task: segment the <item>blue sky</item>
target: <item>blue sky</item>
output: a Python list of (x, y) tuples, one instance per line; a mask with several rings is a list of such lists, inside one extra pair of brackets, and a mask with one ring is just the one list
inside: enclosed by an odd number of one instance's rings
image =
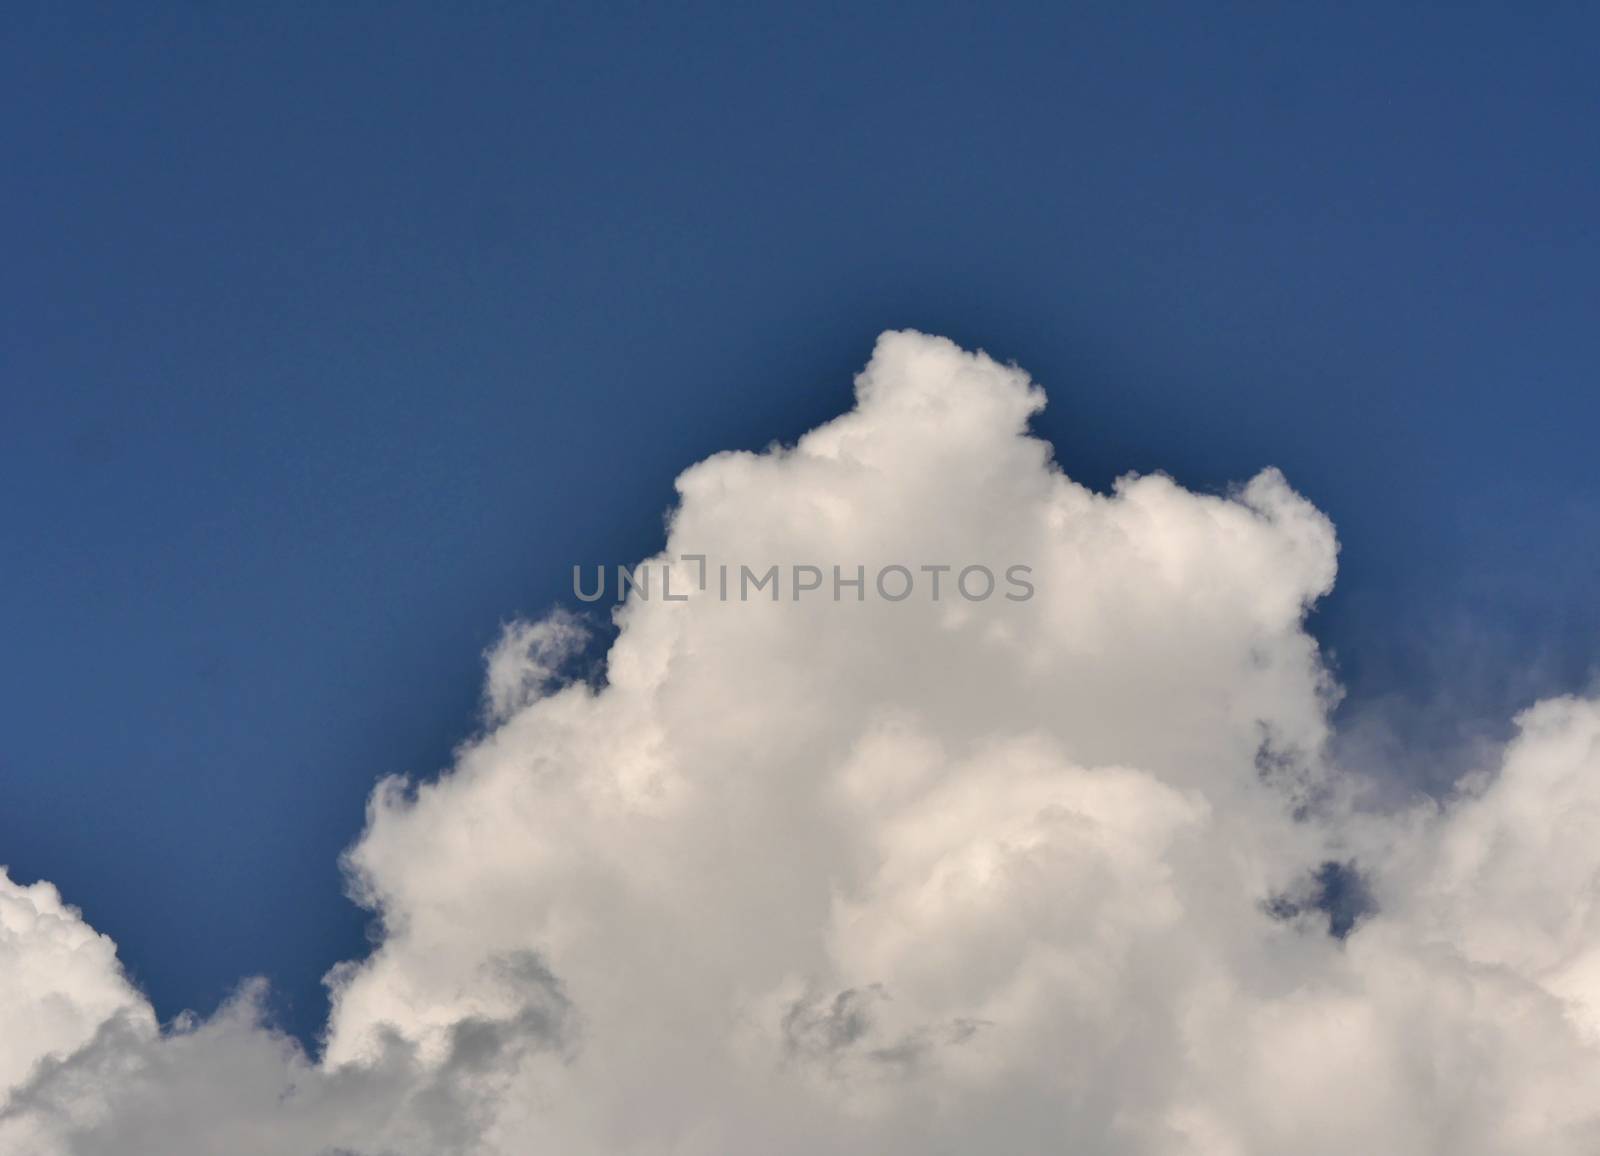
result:
[(1588, 686), (1600, 634), (1600, 431), (1596, 17), (1580, 8), (1366, 6), (1336, 14), (1258, 6), (894, 7), (805, 11), (544, 7), (470, 15), (373, 4), (330, 13), (25, 8), (0, 29), (0, 207), (6, 227), (0, 346), (0, 789), (0, 858), (21, 878), (49, 877), (108, 935), (163, 1016), (213, 1005), (244, 974), (271, 976), (287, 1023), (306, 1033), (322, 1020), (321, 973), (364, 949), (362, 915), (342, 896), (337, 864), (378, 775), (435, 772), (475, 724), (482, 653), (504, 620), (569, 599), (571, 563), (636, 558), (657, 548), (674, 474), (708, 452), (790, 438), (849, 405), (850, 381), (881, 329), (914, 326), (1019, 362), (1051, 390), (1037, 427), (1073, 476), (1101, 487), (1122, 471), (1165, 469), (1193, 488), (1219, 488), (1275, 464), (1339, 526), (1340, 585), (1312, 621), (1350, 694), (1342, 712), (1406, 776), (1438, 785), (1461, 767), (1463, 738), (1502, 734), (1508, 714), (1541, 694)]

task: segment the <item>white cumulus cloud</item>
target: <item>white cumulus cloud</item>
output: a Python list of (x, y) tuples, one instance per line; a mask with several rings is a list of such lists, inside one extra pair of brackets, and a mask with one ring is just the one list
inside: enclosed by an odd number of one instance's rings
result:
[[(599, 686), (560, 677), (583, 632), (571, 615), (511, 625), (488, 658), (484, 730), (436, 782), (380, 784), (346, 864), (355, 897), (378, 915), (383, 936), (369, 957), (335, 968), (325, 1048), (314, 1058), (263, 1023), (254, 984), (213, 1017), (160, 1028), (100, 938), (47, 886), (0, 883), (0, 1152), (6, 1156), (444, 1154), (592, 1156), (991, 1153), (1160, 1156), (1592, 1154), (1600, 1137), (1600, 703), (1561, 699), (1529, 710), (1501, 763), (1446, 802), (1373, 813), (1355, 773), (1330, 766), (1328, 712), (1337, 696), (1304, 619), (1336, 574), (1333, 526), (1271, 469), (1227, 496), (1194, 494), (1164, 476), (1125, 477), (1106, 495), (1072, 483), (1026, 426), (1045, 398), (1023, 372), (919, 333), (886, 333), (858, 380), (856, 408), (783, 449), (717, 455), (686, 471), (661, 555), (684, 601), (629, 596)], [(967, 599), (952, 582), (964, 566), (1026, 566), (1033, 597)], [(781, 568), (779, 598), (715, 596), (718, 565)], [(876, 596), (871, 576), (896, 565), (912, 570), (918, 589), (900, 602)], [(823, 573), (821, 590), (794, 597), (795, 566)], [(833, 597), (833, 566), (868, 580)]]

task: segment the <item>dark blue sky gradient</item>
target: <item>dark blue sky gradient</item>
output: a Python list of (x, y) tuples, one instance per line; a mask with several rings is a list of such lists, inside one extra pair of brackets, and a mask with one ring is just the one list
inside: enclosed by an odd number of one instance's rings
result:
[(1343, 710), (1361, 752), (1384, 751), (1398, 773), (1434, 783), (1458, 768), (1463, 737), (1494, 733), (1535, 694), (1585, 687), (1600, 653), (1600, 72), (1593, 65), (1600, 20), (1591, 6), (1209, 6), (1115, 4), (1006, 7), (638, 8), (351, 5), (336, 13), (11, 5), (0, 26), (0, 857), (21, 879), (51, 878), (108, 934), (163, 1015), (214, 1004), (244, 974), (270, 975), (294, 1030), (315, 1031), (325, 968), (363, 950), (362, 917), (342, 896), (337, 862), (381, 773), (433, 774), (474, 724), (482, 652), (503, 620), (569, 599), (571, 563), (638, 558), (656, 547), (674, 473), (710, 451), (790, 438), (849, 404), (850, 379), (883, 327), (917, 326), (1019, 361), (1051, 391), (1041, 428), (1072, 475), (1101, 487), (1124, 470), (1164, 468), (1189, 486), (1220, 487), (1274, 463), (1337, 521), (1343, 543), (1340, 588), (1314, 620), (1352, 695)]

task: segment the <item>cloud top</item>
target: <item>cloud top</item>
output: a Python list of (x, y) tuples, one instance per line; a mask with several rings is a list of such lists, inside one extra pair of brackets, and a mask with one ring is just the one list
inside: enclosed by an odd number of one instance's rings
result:
[(919, 333), (886, 333), (857, 380), (856, 407), (785, 448), (717, 455), (686, 470), (658, 564), (695, 589), (694, 556), (737, 563), (1031, 567), (1033, 599), (796, 600), (629, 597), (599, 686), (560, 678), (583, 630), (568, 614), (510, 626), (486, 660), (485, 729), (436, 782), (380, 784), (347, 862), (353, 892), (382, 922), (372, 955), (336, 968), (325, 1052), (314, 1061), (262, 1022), (253, 988), (213, 1017), (160, 1031), (99, 938), (45, 886), (0, 885), (0, 1070), (0, 1152), (625, 1154), (1038, 1152), (1218, 1156), (1276, 1153), (1592, 1153), (1600, 1144), (1600, 705), (1578, 699), (1545, 703), (1526, 714), (1501, 766), (1447, 805), (1364, 811), (1356, 774), (1329, 765), (1328, 710), (1337, 695), (1303, 619), (1335, 579), (1334, 528), (1273, 469), (1226, 496), (1194, 494), (1165, 476), (1124, 477), (1106, 494), (1073, 483), (1027, 426), (1045, 396), (1023, 371)]

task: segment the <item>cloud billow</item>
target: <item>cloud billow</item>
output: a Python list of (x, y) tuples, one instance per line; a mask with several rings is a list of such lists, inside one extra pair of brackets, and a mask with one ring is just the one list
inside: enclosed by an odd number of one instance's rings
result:
[(404, 1154), (874, 1154), (1071, 1152), (1079, 1156), (1594, 1153), (1600, 1139), (1600, 703), (1554, 699), (1526, 712), (1496, 774), (1467, 782), (1450, 802), (1373, 812), (1357, 773), (1330, 765), (1328, 714), (1338, 695), (1303, 619), (1335, 579), (1332, 524), (1270, 469), (1226, 497), (1194, 494), (1164, 476), (1125, 477), (1106, 495), (1072, 483), (1027, 429), (1045, 397), (1023, 372), (919, 333), (888, 333), (858, 379), (856, 408), (783, 449), (717, 455), (685, 471), (658, 568), (691, 554), (807, 566), (996, 560), (1028, 564), (1035, 595), (1026, 601), (627, 599), (600, 685), (560, 678), (583, 630), (570, 614), (511, 626), (489, 658), (484, 730), (435, 783), (381, 783), (346, 865), (354, 896), (377, 914), (383, 935), (369, 957), (335, 968), (325, 1048), (315, 1059), (263, 1022), (254, 985), (212, 1017), (161, 1029), (100, 938), (46, 885), (0, 888), (0, 1154)]

